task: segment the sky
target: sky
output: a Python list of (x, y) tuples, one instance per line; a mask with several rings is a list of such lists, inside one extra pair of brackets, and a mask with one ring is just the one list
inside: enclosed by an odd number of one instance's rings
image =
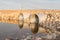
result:
[(22, 10), (31, 9), (60, 9), (60, 0), (0, 0), (0, 10), (17, 10), (24, 9)]

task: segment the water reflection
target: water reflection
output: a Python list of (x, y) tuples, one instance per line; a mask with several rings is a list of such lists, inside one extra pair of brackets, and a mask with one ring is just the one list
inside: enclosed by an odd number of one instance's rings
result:
[(0, 40), (26, 40), (30, 39), (31, 40), (42, 40), (47, 38), (42, 38), (45, 36), (46, 37), (47, 34), (42, 33), (38, 33), (34, 35), (33, 34), (28, 27), (28, 30), (26, 27), (24, 30), (24, 28), (20, 30), (18, 26), (13, 24), (8, 24), (2, 23), (4, 24), (0, 23)]

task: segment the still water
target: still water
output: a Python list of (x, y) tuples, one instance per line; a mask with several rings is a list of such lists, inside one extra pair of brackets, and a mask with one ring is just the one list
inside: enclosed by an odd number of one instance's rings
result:
[[(34, 37), (33, 40), (38, 40), (36, 38), (41, 39), (40, 37), (44, 36), (45, 34), (42, 33), (39, 33), (34, 35), (33, 33), (31, 33), (30, 29), (21, 29), (18, 27), (18, 25), (15, 25), (15, 24), (0, 23), (0, 40), (12, 39), (11, 40), (13, 39), (13, 40), (16, 40), (19, 39), (19, 40), (23, 40), (23, 39), (31, 38), (31, 37)], [(37, 37), (35, 38), (35, 37)]]
[(32, 35), (31, 31), (28, 29), (19, 29), (18, 25), (13, 24), (1, 23), (0, 24), (0, 40), (5, 40), (7, 38), (16, 40), (15, 39), (17, 38), (21, 40), (22, 39), (29, 35)]

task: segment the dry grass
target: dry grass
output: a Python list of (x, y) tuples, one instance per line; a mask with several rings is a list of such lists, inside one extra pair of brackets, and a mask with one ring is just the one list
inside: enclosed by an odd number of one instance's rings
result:
[[(30, 13), (30, 14), (34, 14), (34, 13), (46, 13), (46, 14), (49, 14), (50, 13), (50, 14), (56, 13), (58, 15), (60, 14), (60, 10), (0, 10), (0, 22), (13, 23), (13, 24), (18, 24), (18, 16), (22, 12), (22, 13)], [(11, 19), (8, 18), (11, 18)], [(1, 19), (2, 18), (2, 19)], [(12, 20), (11, 20), (12, 19)]]

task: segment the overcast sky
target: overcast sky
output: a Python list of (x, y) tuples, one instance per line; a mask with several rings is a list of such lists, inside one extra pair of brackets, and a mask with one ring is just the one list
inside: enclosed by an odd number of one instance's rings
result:
[(0, 0), (0, 10), (18, 10), (22, 8), (23, 9), (60, 9), (60, 0)]

